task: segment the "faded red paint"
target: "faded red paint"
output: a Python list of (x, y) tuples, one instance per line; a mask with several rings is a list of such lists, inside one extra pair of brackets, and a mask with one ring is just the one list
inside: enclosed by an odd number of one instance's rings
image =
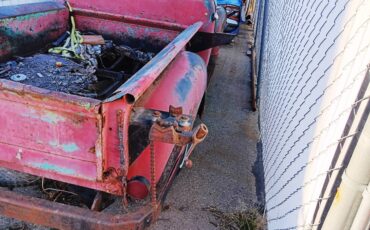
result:
[(11, 57), (11, 55), (21, 55), (25, 52), (29, 52), (41, 48), (46, 44), (51, 42), (59, 37), (68, 27), (68, 11), (64, 9), (50, 11), (37, 13), (36, 12), (20, 16), (16, 18), (12, 17), (0, 19), (0, 62), (5, 60)]
[[(117, 1), (112, 1), (98, 0), (88, 1), (72, 0), (71, 3), (76, 10), (76, 21), (80, 30), (86, 30), (91, 29), (91, 25), (94, 25), (93, 30), (102, 34), (107, 34), (113, 37), (127, 39), (133, 38), (137, 39), (139, 38), (143, 41), (149, 41), (156, 43), (166, 44), (173, 40), (180, 31), (197, 22), (202, 22), (202, 26), (199, 31), (215, 33), (215, 27), (214, 14), (216, 11), (213, 0), (197, 0), (175, 1), (167, 2), (169, 1), (145, 0), (140, 0), (139, 4), (134, 1), (123, 0)], [(211, 52), (211, 50), (203, 51), (199, 54), (204, 60), (208, 64)]]
[[(169, 66), (169, 68), (162, 74), (161, 81), (149, 89), (146, 94), (141, 97), (135, 106), (164, 111), (168, 111), (168, 105), (170, 105), (183, 108), (183, 113), (195, 117), (196, 115), (207, 85), (206, 67), (201, 58), (195, 54), (188, 52), (182, 52)], [(129, 179), (135, 176), (143, 176), (150, 180), (150, 169), (149, 165), (150, 153), (148, 146), (143, 152), (133, 163), (130, 167), (128, 177)], [(167, 163), (173, 149), (173, 145), (164, 143), (155, 143), (155, 151), (158, 152), (156, 160), (156, 168), (157, 172), (156, 179), (158, 181)]]
[[(106, 191), (112, 190), (112, 184), (95, 183), (102, 175), (102, 171), (97, 168), (100, 153), (98, 144), (100, 111), (101, 101), (54, 92), (1, 79), (0, 86), (0, 110), (4, 111), (0, 115), (0, 151), (4, 154), (0, 154), (0, 165), (9, 168), (66, 182)], [(119, 188), (113, 188), (112, 193), (121, 193)]]
[[(169, 105), (182, 106), (186, 114), (195, 115), (205, 90), (206, 80), (206, 67), (202, 60), (195, 54), (180, 52), (204, 23), (198, 22), (186, 29), (157, 55), (154, 59), (135, 74), (132, 78), (119, 88), (115, 94), (104, 102), (45, 90), (1, 79), (0, 104), (0, 110), (9, 112), (0, 114), (0, 151), (6, 153), (0, 156), (0, 165), (6, 167), (57, 180), (100, 190), (123, 196), (122, 177), (141, 174), (148, 178), (148, 162), (146, 158), (147, 150), (137, 159), (129, 170), (128, 130), (132, 106), (138, 106), (166, 111)], [(174, 146), (163, 144), (158, 144), (157, 151), (164, 153), (158, 158), (159, 178)], [(130, 31), (133, 27), (115, 25), (110, 21), (93, 18), (89, 15), (89, 20), (99, 20), (100, 23), (89, 24), (91, 29), (104, 29), (126, 28)], [(58, 14), (45, 12), (41, 14), (33, 13), (31, 22), (39, 22), (33, 19), (48, 17), (49, 24), (59, 23)], [(20, 27), (18, 21), (6, 22), (10, 29), (22, 31), (30, 26), (26, 23)], [(151, 35), (163, 40), (162, 33), (156, 34), (152, 32), (159, 28), (141, 27), (139, 31), (150, 31)], [(141, 100), (134, 105), (133, 101), (127, 102), (126, 94), (130, 96), (136, 101)], [(48, 27), (42, 26), (35, 32), (45, 31)], [(169, 28), (172, 25), (164, 21), (161, 26), (165, 25)], [(142, 25), (151, 18), (137, 22)], [(153, 81), (160, 80), (153, 88)], [(47, 39), (52, 39), (55, 35), (51, 34)], [(139, 38), (141, 34), (133, 34)], [(22, 20), (28, 17), (22, 16)]]
[(201, 0), (171, 1), (145, 0), (140, 0), (140, 2), (125, 0), (110, 1), (100, 0), (80, 1), (82, 0), (70, 0), (71, 4), (74, 8), (81, 9), (91, 10), (95, 12), (105, 12), (107, 13), (121, 15), (127, 18), (136, 18), (172, 23), (184, 26), (189, 26), (200, 21), (204, 24), (201, 30), (205, 32), (214, 32), (214, 23), (211, 17), (215, 10), (215, 6), (213, 4), (213, 0)]

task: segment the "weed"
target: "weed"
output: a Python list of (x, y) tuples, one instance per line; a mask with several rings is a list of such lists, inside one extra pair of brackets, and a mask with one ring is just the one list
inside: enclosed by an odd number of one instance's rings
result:
[(204, 209), (212, 213), (219, 222), (218, 227), (223, 230), (262, 230), (266, 229), (266, 222), (264, 218), (260, 213), (257, 208), (253, 208), (246, 210), (236, 212), (228, 213), (223, 212), (214, 207), (211, 207)]

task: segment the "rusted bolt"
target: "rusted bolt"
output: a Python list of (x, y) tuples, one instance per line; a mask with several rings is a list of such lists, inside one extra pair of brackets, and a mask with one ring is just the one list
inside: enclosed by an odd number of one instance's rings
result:
[(56, 67), (60, 68), (61, 67), (63, 66), (63, 63), (61, 62), (56, 62)]
[(180, 119), (180, 121), (187, 121), (190, 119), (186, 116), (181, 116)]
[(192, 160), (188, 159), (190, 160), (186, 160), (185, 165), (186, 168), (191, 169), (193, 167), (193, 163)]
[(201, 139), (205, 137), (208, 133), (208, 129), (207, 126), (206, 126), (203, 124), (201, 124), (199, 129), (196, 134), (196, 138)]
[(161, 112), (157, 111), (154, 111), (153, 114), (154, 117), (160, 117), (161, 116)]
[(170, 115), (174, 117), (179, 116), (183, 113), (183, 108), (181, 107), (175, 107), (171, 105), (170, 104), (169, 111)]
[(179, 126), (182, 127), (189, 127), (191, 126), (191, 122), (188, 120), (190, 120), (189, 118), (185, 116), (181, 116), (179, 120)]
[(159, 111), (155, 111), (152, 113), (153, 119), (152, 117), (152, 121), (155, 121), (153, 122), (160, 120), (161, 118), (162, 113)]

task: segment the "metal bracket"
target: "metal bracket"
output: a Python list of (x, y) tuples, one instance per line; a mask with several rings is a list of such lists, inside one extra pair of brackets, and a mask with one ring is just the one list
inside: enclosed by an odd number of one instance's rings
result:
[(157, 209), (157, 201), (156, 180), (155, 182), (156, 174), (156, 165), (155, 156), (154, 142), (160, 142), (174, 144), (178, 146), (183, 146), (187, 145), (191, 143), (191, 147), (189, 149), (186, 153), (184, 160), (186, 159), (188, 165), (193, 163), (188, 159), (191, 153), (197, 144), (204, 140), (208, 133), (207, 127), (203, 124), (200, 125), (192, 131), (190, 131), (193, 124), (188, 121), (192, 118), (189, 116), (181, 115), (183, 111), (181, 107), (177, 108), (170, 106), (170, 116), (166, 118), (162, 118), (161, 112), (157, 111), (153, 113), (153, 123), (150, 130), (149, 134), (150, 146), (150, 156), (151, 178), (150, 184), (151, 194), (151, 199), (153, 210)]
[(213, 33), (201, 32), (197, 32), (187, 45), (187, 50), (191, 51), (192, 52), (199, 52), (205, 50), (222, 45), (230, 44), (235, 37), (236, 36), (235, 34), (221, 33)]

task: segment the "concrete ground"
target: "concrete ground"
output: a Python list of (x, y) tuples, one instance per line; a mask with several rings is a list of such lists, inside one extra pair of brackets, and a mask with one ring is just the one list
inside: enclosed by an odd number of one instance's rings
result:
[(255, 177), (252, 171), (257, 157), (257, 145), (259, 134), (257, 122), (258, 112), (252, 112), (250, 104), (251, 96), (250, 84), (251, 64), (250, 58), (246, 56), (248, 37), (245, 24), (233, 44), (221, 48), (216, 67), (207, 94), (205, 112), (203, 116), (203, 122), (208, 126), (210, 134), (204, 142), (198, 146), (192, 157), (194, 165), (192, 169), (183, 169), (178, 176), (170, 190), (165, 203), (167, 210), (163, 211), (158, 221), (151, 229), (155, 230), (166, 229), (218, 229), (217, 221), (207, 208), (214, 207), (223, 212), (232, 212), (246, 210), (255, 206), (257, 201), (255, 181)]

